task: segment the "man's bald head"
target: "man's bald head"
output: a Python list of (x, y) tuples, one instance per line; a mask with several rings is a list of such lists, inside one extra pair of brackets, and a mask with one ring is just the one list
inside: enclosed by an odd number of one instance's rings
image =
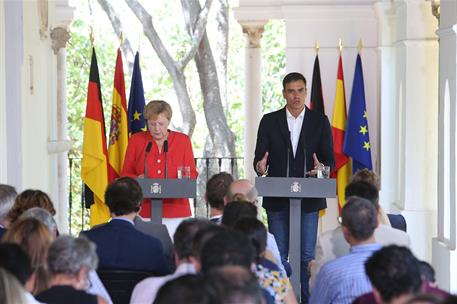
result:
[(249, 180), (245, 179), (240, 179), (232, 182), (229, 188), (229, 190), (226, 197), (226, 203), (229, 202), (233, 201), (235, 196), (238, 194), (240, 194), (246, 198), (249, 202), (255, 203), (256, 202), (258, 193), (256, 188), (255, 187)]

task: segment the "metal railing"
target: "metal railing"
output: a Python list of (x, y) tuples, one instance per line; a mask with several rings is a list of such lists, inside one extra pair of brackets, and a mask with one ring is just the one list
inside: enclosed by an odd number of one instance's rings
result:
[[(197, 197), (193, 201), (193, 210), (195, 216), (204, 217), (209, 217), (209, 207), (205, 201), (204, 197), (207, 180), (214, 174), (224, 171), (232, 174), (236, 179), (243, 175), (244, 158), (240, 157), (196, 157), (195, 162), (199, 175), (197, 181)], [(69, 191), (69, 208), (68, 217), (70, 234), (78, 234), (82, 230), (89, 229), (89, 222), (90, 212), (85, 207), (84, 184), (81, 179), (81, 158), (73, 157), (68, 157)]]

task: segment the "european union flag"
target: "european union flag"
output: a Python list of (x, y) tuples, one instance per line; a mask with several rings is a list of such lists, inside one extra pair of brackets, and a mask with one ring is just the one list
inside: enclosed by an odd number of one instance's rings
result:
[(145, 120), (143, 116), (143, 112), (145, 105), (144, 91), (143, 87), (142, 78), (139, 62), (139, 52), (137, 52), (135, 56), (134, 66), (132, 76), (129, 100), (128, 107), (128, 124), (129, 134), (131, 135), (138, 132), (145, 131), (146, 129), (146, 125)]
[(343, 149), (344, 153), (352, 158), (353, 162), (353, 172), (366, 168), (372, 171), (371, 148), (368, 127), (368, 121), (365, 98), (362, 64), (360, 54), (358, 54), (357, 57), (353, 84), (351, 97), (346, 129)]

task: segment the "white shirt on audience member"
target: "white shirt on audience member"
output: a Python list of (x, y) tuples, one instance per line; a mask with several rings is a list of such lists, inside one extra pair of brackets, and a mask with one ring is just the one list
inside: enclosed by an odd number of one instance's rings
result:
[(143, 280), (136, 285), (134, 289), (131, 297), (130, 304), (149, 303), (153, 303), (157, 294), (158, 290), (167, 282), (179, 277), (188, 274), (195, 274), (196, 272), (194, 265), (191, 263), (183, 263), (179, 265), (174, 273), (166, 276), (158, 277), (153, 277), (147, 278)]
[(109, 304), (113, 304), (109, 294), (104, 286), (95, 270), (93, 270), (89, 272), (89, 276), (88, 278), (90, 282), (90, 286), (88, 290), (86, 290), (86, 292), (94, 295), (98, 295), (102, 297), (106, 300), (107, 300)]

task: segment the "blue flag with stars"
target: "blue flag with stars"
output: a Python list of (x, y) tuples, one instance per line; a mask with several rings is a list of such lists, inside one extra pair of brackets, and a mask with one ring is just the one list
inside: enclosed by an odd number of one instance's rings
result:
[(145, 120), (143, 116), (143, 112), (145, 105), (144, 91), (143, 87), (142, 78), (139, 62), (139, 52), (137, 52), (135, 56), (134, 65), (130, 90), (130, 93), (128, 107), (128, 124), (129, 134), (131, 135), (138, 132), (146, 131), (146, 125)]
[(344, 153), (352, 158), (353, 164), (353, 172), (366, 168), (372, 171), (371, 148), (368, 127), (368, 121), (365, 98), (362, 64), (360, 55), (358, 53), (356, 63), (352, 91), (347, 122), (343, 149)]

